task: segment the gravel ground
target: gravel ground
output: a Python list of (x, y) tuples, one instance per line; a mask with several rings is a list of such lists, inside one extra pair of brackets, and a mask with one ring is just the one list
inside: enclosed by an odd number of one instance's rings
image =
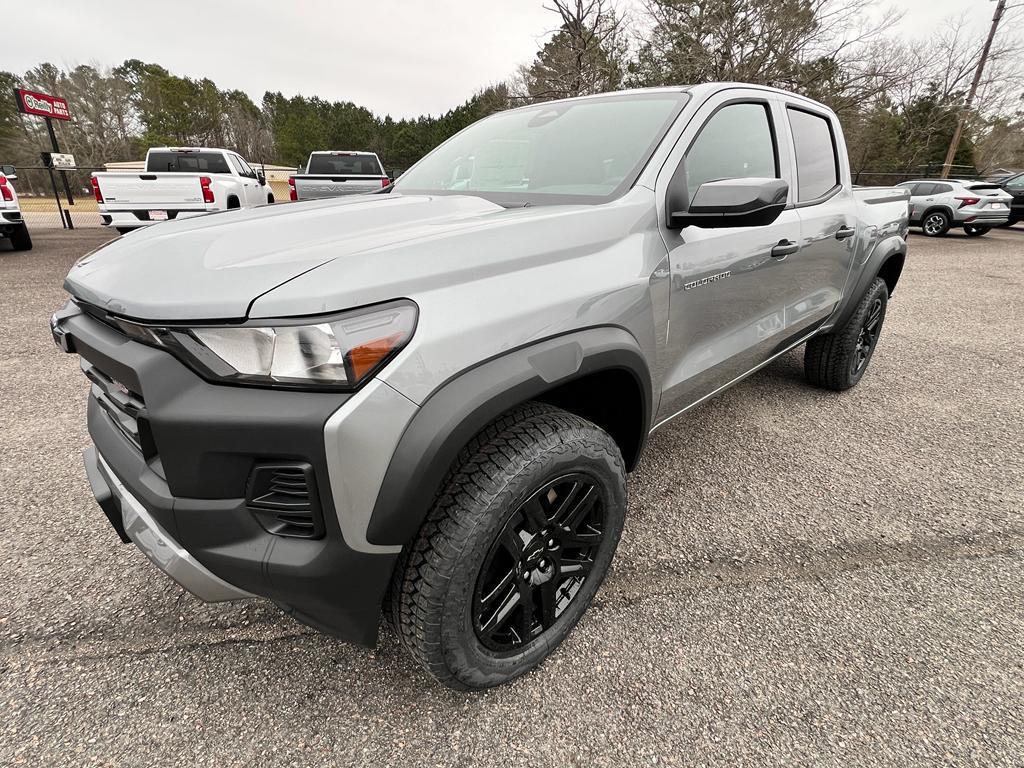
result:
[(311, 765), (608, 765), (1020, 766), (1024, 760), (1024, 371), (1024, 229), (975, 238), (911, 239), (911, 255), (870, 370), (857, 389), (837, 396), (804, 386), (797, 352), (657, 433), (630, 484), (630, 513), (612, 574), (580, 626), (542, 669), (504, 688), (465, 696), (435, 686), (406, 659), (388, 631), (375, 653), (344, 645), (306, 629), (266, 604), (204, 605), (173, 585), (131, 547), (121, 546), (91, 498), (79, 456), (88, 443), (84, 413), (85, 383), (74, 358), (60, 354), (49, 339), (47, 317), (63, 300), (60, 282), (71, 263), (103, 240), (102, 232), (39, 232), (31, 254), (0, 249), (0, 466), (0, 764), (156, 766)]

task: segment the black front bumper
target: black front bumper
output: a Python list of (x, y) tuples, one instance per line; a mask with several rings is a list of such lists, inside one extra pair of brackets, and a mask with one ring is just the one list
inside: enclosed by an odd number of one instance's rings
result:
[[(86, 458), (93, 492), (121, 539), (127, 539), (124, 509), (110, 485), (122, 486), (127, 496), (140, 504), (159, 530), (220, 580), (242, 592), (270, 599), (301, 621), (350, 642), (371, 646), (376, 642), (381, 605), (397, 555), (357, 553), (344, 543), (330, 488), (324, 445), (324, 424), (349, 395), (233, 387), (206, 382), (165, 351), (130, 340), (119, 331), (72, 307), (57, 315), (54, 336), (60, 346), (83, 357), (83, 366), (99, 373), (88, 401), (88, 427), (98, 456)], [(257, 463), (285, 461), (304, 462), (312, 466), (324, 534), (316, 539), (287, 537), (268, 532), (246, 500), (246, 484)], [(137, 421), (137, 431), (125, 427), (96, 382), (98, 377), (124, 391)]]

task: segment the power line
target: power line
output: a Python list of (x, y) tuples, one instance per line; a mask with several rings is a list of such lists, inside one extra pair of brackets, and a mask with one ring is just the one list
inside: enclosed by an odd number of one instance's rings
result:
[(998, 0), (997, 6), (993, 16), (991, 27), (980, 57), (966, 101), (959, 115), (957, 125), (950, 143), (940, 176), (942, 179), (948, 178), (951, 165), (959, 146), (963, 129), (977, 91), (999, 23), (1006, 8), (1006, 0)]

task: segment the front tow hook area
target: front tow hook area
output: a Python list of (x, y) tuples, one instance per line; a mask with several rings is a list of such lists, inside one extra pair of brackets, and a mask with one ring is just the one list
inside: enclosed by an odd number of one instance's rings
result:
[(124, 527), (123, 517), (119, 501), (113, 494), (99, 469), (95, 447), (90, 447), (84, 451), (83, 455), (87, 477), (93, 494), (97, 502), (123, 543), (128, 544), (132, 541)]
[(88, 477), (97, 501), (123, 541), (132, 541), (150, 561), (185, 589), (203, 601), (218, 602), (251, 598), (255, 596), (226, 582), (210, 571), (168, 534), (118, 478), (93, 446), (83, 453)]

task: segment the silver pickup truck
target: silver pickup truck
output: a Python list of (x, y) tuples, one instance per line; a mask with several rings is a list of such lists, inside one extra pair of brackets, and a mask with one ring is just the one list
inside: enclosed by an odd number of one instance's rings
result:
[(441, 145), (380, 194), (237, 211), (162, 226), (107, 245), (74, 265), (64, 283), (72, 298), (50, 321), (59, 347), (78, 355), (89, 383), (87, 473), (99, 505), (123, 541), (132, 541), (172, 578), (205, 601), (265, 597), (302, 621), (350, 642), (374, 645), (382, 607), (409, 653), (441, 683), (463, 689), (498, 685), (537, 666), (572, 631), (606, 575), (627, 514), (626, 475), (637, 466), (650, 433), (801, 344), (810, 385), (848, 390), (865, 376), (904, 265), (908, 219), (907, 190), (852, 187), (841, 126), (827, 107), (791, 93), (745, 84), (708, 84), (617, 93), (528, 106), (485, 118)]
[(309, 200), (375, 192), (388, 185), (390, 181), (377, 155), (371, 152), (341, 151), (317, 151), (310, 154), (304, 174), (297, 174), (289, 177), (289, 192), (291, 200)]

